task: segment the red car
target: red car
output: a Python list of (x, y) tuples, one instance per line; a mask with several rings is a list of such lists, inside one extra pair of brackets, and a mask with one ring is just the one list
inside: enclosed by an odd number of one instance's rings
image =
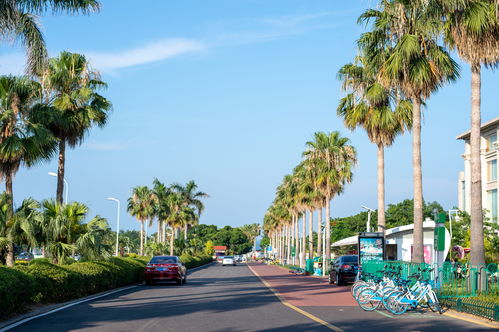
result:
[(147, 265), (145, 271), (144, 278), (146, 285), (150, 285), (157, 281), (176, 281), (177, 285), (181, 285), (186, 283), (187, 272), (184, 264), (180, 261), (179, 257), (175, 256), (154, 256)]

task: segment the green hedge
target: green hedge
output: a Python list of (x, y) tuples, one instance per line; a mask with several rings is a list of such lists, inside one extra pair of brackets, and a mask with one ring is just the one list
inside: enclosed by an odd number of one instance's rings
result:
[(149, 258), (113, 258), (108, 261), (79, 262), (68, 265), (55, 265), (46, 260), (34, 260), (28, 265), (21, 265), (14, 268), (0, 267), (0, 320), (11, 314), (24, 311), (27, 305), (34, 303), (52, 303), (65, 301), (141, 281), (143, 277), (144, 268)]
[(184, 263), (187, 269), (196, 267), (209, 263), (213, 261), (213, 258), (210, 256), (192, 256), (188, 254), (184, 254), (180, 256), (181, 261)]

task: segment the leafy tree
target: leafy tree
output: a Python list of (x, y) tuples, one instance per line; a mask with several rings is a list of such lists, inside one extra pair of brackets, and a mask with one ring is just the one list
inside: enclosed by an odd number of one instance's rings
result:
[[(180, 196), (184, 206), (190, 207), (195, 209), (197, 213), (198, 218), (193, 220), (197, 220), (204, 209), (204, 205), (201, 199), (209, 197), (207, 194), (201, 191), (196, 191), (198, 186), (195, 182), (191, 180), (184, 186), (177, 184), (172, 184), (172, 190), (176, 191)], [(188, 227), (192, 224), (188, 223), (184, 223), (184, 240), (187, 240)]]
[(214, 254), (214, 248), (213, 241), (209, 240), (205, 242), (205, 245), (204, 254), (211, 256)]

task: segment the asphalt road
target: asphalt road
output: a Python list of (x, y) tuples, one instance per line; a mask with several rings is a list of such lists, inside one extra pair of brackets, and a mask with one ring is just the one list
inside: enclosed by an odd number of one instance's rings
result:
[(41, 317), (14, 328), (10, 331), (155, 331), (305, 331), (331, 331), (323, 326), (285, 306), (275, 297), (245, 265), (223, 267), (216, 263), (205, 268), (195, 271), (188, 276), (187, 284), (180, 286), (168, 283), (151, 286), (140, 286), (89, 302), (80, 304), (47, 316)]
[[(88, 302), (79, 304), (64, 310), (32, 320), (9, 331), (178, 331), (301, 331), (332, 331), (326, 327), (282, 304), (245, 265), (223, 267), (218, 264), (212, 264), (190, 274), (186, 285), (178, 286), (173, 283), (166, 283), (153, 286), (139, 286)], [(368, 330), (373, 331), (480, 331), (491, 330), (474, 324), (442, 316), (414, 315), (399, 319), (395, 319), (373, 312), (367, 313), (356, 307), (334, 307), (306, 306), (300, 308), (346, 331)]]

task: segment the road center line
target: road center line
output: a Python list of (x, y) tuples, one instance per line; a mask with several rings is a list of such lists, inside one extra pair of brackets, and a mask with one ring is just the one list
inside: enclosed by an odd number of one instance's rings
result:
[(316, 322), (321, 324), (330, 329), (337, 332), (344, 332), (344, 330), (325, 321), (289, 303), (283, 298), (281, 294), (276, 291), (272, 286), (259, 275), (256, 272), (251, 266), (247, 264), (248, 267), (256, 277), (258, 277), (261, 282), (279, 299), (282, 304), (309, 318)]

